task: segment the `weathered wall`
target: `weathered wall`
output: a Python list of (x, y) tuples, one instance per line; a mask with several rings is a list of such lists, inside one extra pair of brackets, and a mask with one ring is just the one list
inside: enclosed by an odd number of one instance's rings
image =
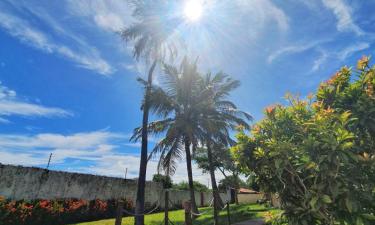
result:
[[(52, 199), (73, 198), (90, 200), (95, 199), (102, 199), (102, 200), (123, 198), (135, 200), (137, 186), (137, 182), (133, 180), (128, 180), (117, 178), (84, 174), (45, 170), (45, 169), (0, 164), (0, 196), (16, 200), (25, 199)], [(161, 206), (164, 207), (164, 192), (160, 183), (150, 182), (146, 182), (146, 204), (151, 205), (160, 201)], [(183, 202), (190, 199), (189, 191), (170, 190), (170, 200), (176, 206), (181, 206)], [(198, 205), (209, 205), (212, 198), (212, 192), (202, 193), (196, 192), (195, 197)], [(226, 201), (227, 194), (222, 194), (223, 201)]]
[[(127, 198), (133, 198), (135, 195), (136, 185), (136, 181), (110, 177), (99, 176), (84, 174), (45, 170), (38, 168), (4, 165), (0, 165), (0, 195), (13, 199), (45, 199), (68, 198), (78, 198), (90, 200), (96, 198), (105, 200), (122, 197)], [(151, 200), (156, 200), (156, 196), (160, 196), (158, 192), (161, 188), (158, 183), (150, 182), (146, 182), (146, 198)]]
[[(172, 205), (173, 202), (173, 206), (182, 206), (183, 202), (190, 200), (190, 195), (189, 191), (171, 190), (169, 190), (169, 198)], [(211, 204), (212, 202), (213, 197), (212, 192), (195, 192), (195, 200), (198, 206), (207, 206)], [(221, 199), (222, 197), (223, 202), (226, 202), (227, 200), (228, 195), (225, 193), (220, 193)], [(162, 201), (160, 206), (164, 207), (164, 201)], [(164, 200), (164, 196), (163, 194), (163, 198)]]

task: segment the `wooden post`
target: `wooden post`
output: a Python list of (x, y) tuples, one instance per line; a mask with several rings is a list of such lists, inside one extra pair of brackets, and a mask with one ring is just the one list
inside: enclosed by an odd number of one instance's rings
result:
[(204, 193), (205, 192), (200, 192), (201, 201), (201, 205), (200, 203), (201, 207), (204, 207), (205, 202)]
[(227, 204), (227, 213), (228, 225), (231, 225), (230, 212), (230, 206), (228, 201)]
[(192, 225), (191, 207), (191, 203), (190, 201), (186, 201), (184, 204), (185, 214), (185, 225)]
[(169, 223), (168, 211), (169, 209), (169, 192), (167, 189), (165, 192), (165, 196), (164, 211), (164, 225), (168, 225)]
[(123, 213), (124, 201), (122, 199), (118, 199), (120, 200), (117, 200), (117, 207), (116, 214), (115, 225), (121, 225), (122, 223), (122, 217)]

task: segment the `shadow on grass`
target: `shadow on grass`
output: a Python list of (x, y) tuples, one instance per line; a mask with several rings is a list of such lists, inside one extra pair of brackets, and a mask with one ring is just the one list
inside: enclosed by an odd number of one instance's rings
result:
[[(262, 217), (264, 212), (271, 210), (262, 205), (252, 204), (245, 204), (243, 205), (230, 205), (230, 215), (231, 223), (234, 223), (260, 218)], [(193, 225), (213, 225), (213, 208), (200, 208), (199, 210), (203, 215), (197, 218), (193, 221)], [(163, 219), (164, 217), (163, 213), (155, 213), (157, 214), (152, 214), (145, 217), (145, 221), (147, 225), (164, 225)], [(174, 225), (184, 225), (184, 214), (183, 210), (177, 210), (175, 211), (170, 211), (169, 217)], [(114, 219), (109, 220), (94, 221), (89, 223), (75, 224), (78, 225), (114, 225)], [(227, 210), (225, 209), (220, 211), (219, 218), (219, 224), (228, 224)], [(134, 223), (133, 218), (127, 217), (126, 219), (124, 216), (122, 225), (133, 225)]]

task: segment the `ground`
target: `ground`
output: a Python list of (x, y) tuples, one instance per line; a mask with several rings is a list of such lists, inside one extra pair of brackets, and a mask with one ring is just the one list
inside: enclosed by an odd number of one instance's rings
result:
[[(265, 206), (256, 204), (243, 204), (241, 205), (231, 205), (230, 208), (231, 222), (234, 223), (253, 219), (262, 218), (266, 212), (276, 213), (278, 210), (266, 208)], [(213, 225), (212, 214), (212, 208), (200, 208), (200, 213), (205, 213), (194, 221), (194, 225)], [(145, 216), (145, 224), (152, 225), (159, 225), (162, 223), (164, 214), (163, 212), (149, 215)], [(171, 211), (169, 216), (174, 225), (184, 225), (184, 210), (177, 210), (175, 211)], [(108, 219), (99, 221), (80, 223), (75, 225), (114, 225), (114, 219)], [(222, 224), (227, 224), (227, 211), (225, 210), (220, 212), (220, 220)], [(121, 225), (133, 225), (134, 223), (133, 217), (124, 217)], [(258, 223), (253, 224), (257, 225)], [(248, 224), (251, 225), (251, 223)]]

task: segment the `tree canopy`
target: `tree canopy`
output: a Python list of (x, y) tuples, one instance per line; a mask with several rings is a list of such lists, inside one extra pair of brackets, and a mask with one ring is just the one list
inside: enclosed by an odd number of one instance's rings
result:
[(265, 118), (254, 125), (250, 135), (241, 130), (237, 135), (238, 145), (232, 148), (232, 152), (244, 172), (254, 172), (262, 189), (267, 192), (278, 193), (284, 213), (283, 215), (290, 225), (311, 224), (375, 224), (375, 96), (374, 92), (375, 82), (375, 66), (370, 67), (368, 57), (364, 57), (358, 61), (356, 69), (344, 67), (334, 74), (330, 80), (321, 84), (316, 93), (305, 100), (290, 95), (286, 97), (289, 102), (288, 106), (278, 105), (271, 106), (265, 109)]
[[(201, 182), (195, 181), (194, 182), (194, 190), (200, 192), (204, 192), (209, 191), (209, 189), (206, 185), (199, 183)], [(173, 185), (173, 189), (180, 190), (189, 190), (189, 186), (188, 182), (184, 181), (181, 182)]]

